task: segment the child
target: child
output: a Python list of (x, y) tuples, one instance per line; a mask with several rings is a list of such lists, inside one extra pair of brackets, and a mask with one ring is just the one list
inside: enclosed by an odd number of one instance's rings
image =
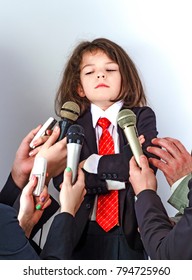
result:
[[(122, 109), (129, 108), (136, 114), (137, 120), (137, 129), (139, 135), (144, 135), (145, 141), (143, 147), (143, 152), (149, 157), (149, 153), (145, 150), (147, 146), (151, 145), (151, 139), (157, 136), (155, 113), (146, 104), (146, 97), (136, 68), (130, 57), (119, 45), (105, 38), (98, 38), (91, 42), (87, 41), (80, 43), (75, 49), (65, 68), (64, 75), (55, 100), (55, 105), (56, 113), (59, 115), (62, 106), (65, 102), (70, 100), (75, 102), (81, 107), (81, 115), (77, 121), (78, 124), (83, 126), (85, 131), (85, 139), (81, 153), (81, 165), (85, 171), (85, 175), (87, 194), (76, 216), (76, 247), (73, 253), (72, 259), (144, 259), (145, 256), (139, 232), (135, 215), (134, 206), (135, 199), (133, 190), (128, 178), (129, 161), (133, 155), (123, 131), (117, 124), (117, 118), (118, 112)], [(98, 223), (98, 205), (100, 198), (110, 194), (112, 192), (116, 193), (118, 208), (116, 211), (118, 215), (117, 220), (112, 228), (104, 229)], [(113, 149), (112, 154), (99, 153), (99, 141), (103, 130), (97, 123), (100, 118), (107, 118), (110, 124), (107, 132), (113, 139)], [(53, 179), (54, 184), (57, 189), (62, 180), (62, 175)], [(108, 139), (104, 146), (109, 143)]]

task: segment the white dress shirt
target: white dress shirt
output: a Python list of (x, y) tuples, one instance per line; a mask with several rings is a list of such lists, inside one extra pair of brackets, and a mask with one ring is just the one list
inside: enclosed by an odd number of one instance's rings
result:
[[(118, 101), (112, 105), (106, 110), (104, 111), (100, 108), (97, 106), (93, 104), (91, 104), (91, 110), (93, 126), (95, 128), (96, 136), (97, 147), (98, 147), (100, 138), (102, 133), (102, 129), (101, 127), (97, 125), (98, 119), (104, 117), (108, 119), (111, 123), (108, 129), (108, 130), (112, 136), (114, 141), (114, 145), (115, 153), (119, 153), (119, 137), (117, 129), (117, 116), (123, 104), (123, 102), (122, 101)], [(102, 157), (102, 155), (94, 154), (92, 154), (85, 162), (83, 167), (87, 172), (97, 174), (98, 163), (100, 158)], [(125, 187), (125, 183), (123, 182), (116, 181), (112, 180), (106, 180), (108, 190), (117, 190), (124, 189)], [(91, 221), (96, 219), (96, 214), (97, 196), (95, 200), (94, 209), (91, 217)]]

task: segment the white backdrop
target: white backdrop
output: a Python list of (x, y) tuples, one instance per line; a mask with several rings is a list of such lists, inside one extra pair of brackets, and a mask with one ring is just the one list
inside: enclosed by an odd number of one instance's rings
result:
[[(54, 116), (54, 97), (59, 84), (66, 59), (75, 45), (82, 39), (93, 39), (97, 37), (106, 37), (120, 44), (129, 54), (135, 63), (140, 73), (149, 100), (149, 104), (156, 113), (159, 136), (170, 136), (180, 139), (189, 151), (192, 145), (191, 108), (190, 100), (192, 89), (191, 77), (192, 53), (191, 30), (192, 22), (190, 1), (164, 0), (101, 0), (94, 1), (88, 0), (0, 0), (0, 92), (1, 96), (0, 107), (1, 134), (0, 141), (0, 188), (3, 186), (9, 173), (18, 146), (23, 138), (28, 132), (39, 124), (44, 122), (50, 116)], [(175, 214), (174, 209), (166, 203), (170, 193), (169, 187), (162, 174), (158, 171), (159, 193), (170, 215)]]

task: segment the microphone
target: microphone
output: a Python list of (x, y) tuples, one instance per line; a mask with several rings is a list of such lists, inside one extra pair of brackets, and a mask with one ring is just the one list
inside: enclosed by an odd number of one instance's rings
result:
[(67, 167), (70, 167), (72, 170), (72, 183), (74, 183), (76, 179), (77, 175), (78, 166), (79, 162), (80, 156), (81, 151), (84, 140), (84, 130), (82, 126), (75, 124), (70, 126), (67, 132)]
[(60, 133), (60, 134), (57, 141), (59, 141), (65, 137), (69, 127), (75, 122), (80, 115), (80, 109), (79, 105), (74, 102), (70, 101), (66, 101), (68, 102), (64, 103), (61, 109), (60, 114), (62, 120), (59, 121)]
[(118, 113), (117, 120), (118, 124), (124, 131), (126, 137), (128, 141), (133, 154), (138, 165), (139, 166), (140, 166), (139, 159), (140, 155), (144, 154), (143, 153), (140, 143), (137, 136), (136, 121), (136, 116), (133, 111), (132, 111), (128, 109), (123, 109)]

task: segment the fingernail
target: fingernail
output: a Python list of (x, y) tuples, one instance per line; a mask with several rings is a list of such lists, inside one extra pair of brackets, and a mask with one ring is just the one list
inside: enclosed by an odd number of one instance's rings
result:
[(65, 171), (68, 172), (72, 171), (71, 170), (71, 168), (70, 167), (66, 167)]
[(41, 197), (41, 202), (44, 202), (45, 201), (45, 197)]
[(29, 154), (29, 156), (32, 156), (33, 155), (33, 151), (32, 150)]
[(40, 210), (41, 209), (41, 205), (39, 204), (37, 205), (36, 206), (36, 210)]
[(32, 178), (30, 179), (34, 181), (36, 178), (37, 177), (33, 174), (31, 177)]

